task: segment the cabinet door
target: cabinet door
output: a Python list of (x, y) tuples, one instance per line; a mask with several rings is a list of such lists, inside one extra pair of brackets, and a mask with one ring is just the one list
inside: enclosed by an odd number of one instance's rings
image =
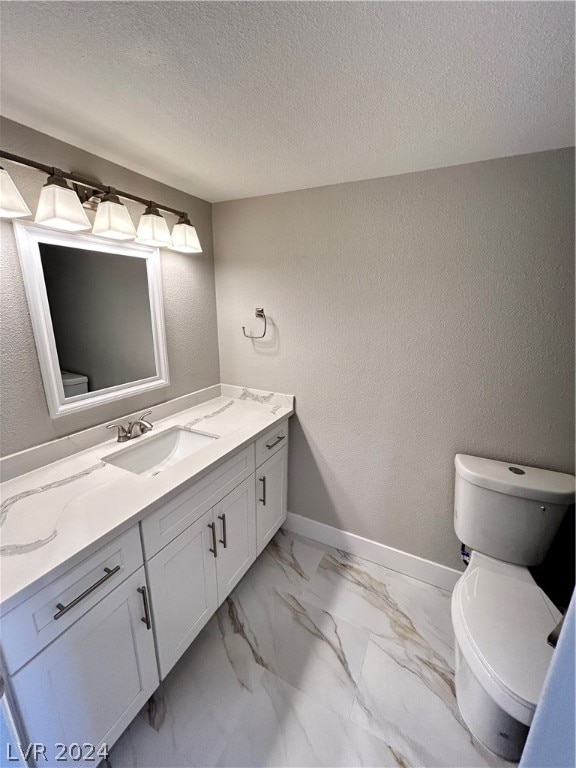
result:
[(206, 623), (218, 606), (216, 579), (215, 554), (209, 550), (213, 549), (212, 522), (212, 510), (210, 510), (151, 559), (146, 565), (149, 581), (161, 679), (165, 677)]
[(287, 493), (287, 465), (288, 449), (284, 447), (259, 467), (255, 474), (256, 480), (256, 520), (257, 542), (257, 554), (260, 554), (263, 549), (283, 523), (286, 517)]
[(255, 496), (253, 475), (242, 483), (213, 508), (214, 520), (218, 534), (218, 556), (216, 560), (219, 604), (223, 602), (226, 597), (255, 560), (256, 554), (255, 507)]
[[(46, 760), (40, 756), (41, 765), (58, 766), (65, 764), (93, 766), (98, 764), (99, 758), (82, 745), (91, 744), (97, 748), (103, 744), (112, 745), (130, 723), (157, 687), (159, 682), (154, 646), (153, 633), (142, 620), (145, 616), (143, 596), (137, 591), (146, 584), (144, 571), (141, 567), (17, 673), (10, 681), (29, 741), (46, 745)], [(81, 745), (81, 758), (77, 749), (66, 753), (67, 759), (57, 759), (59, 745)]]

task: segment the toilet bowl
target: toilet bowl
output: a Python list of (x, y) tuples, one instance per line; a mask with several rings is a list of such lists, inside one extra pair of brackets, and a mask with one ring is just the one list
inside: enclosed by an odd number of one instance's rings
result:
[(467, 570), (457, 583), (452, 596), (452, 619), (456, 643), (456, 688), (459, 707), (465, 721), (475, 736), (493, 752), (510, 761), (519, 760), (553, 652), (546, 639), (562, 615), (536, 584), (526, 568), (502, 563), (487, 556), (474, 552)]
[(491, 751), (509, 761), (519, 761), (553, 652), (546, 639), (562, 615), (534, 581), (527, 566), (541, 563), (567, 508), (574, 500), (574, 476), (468, 456), (456, 455), (455, 528), (460, 538), (472, 551), (469, 566), (454, 588), (451, 605), (456, 654), (456, 695), (461, 714), (472, 734)]

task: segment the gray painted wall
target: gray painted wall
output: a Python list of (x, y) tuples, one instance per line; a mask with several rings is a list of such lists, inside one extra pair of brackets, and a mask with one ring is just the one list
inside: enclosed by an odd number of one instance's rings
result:
[[(162, 250), (162, 273), (165, 317), (171, 384), (167, 388), (121, 400), (117, 403), (53, 420), (49, 418), (11, 222), (0, 222), (1, 258), (0, 301), (1, 385), (0, 433), (2, 455), (9, 454), (153, 405), (220, 382), (213, 266), (211, 208), (210, 204), (11, 121), (0, 119), (0, 143), (3, 149), (92, 177), (100, 181), (188, 212), (197, 229), (204, 253), (195, 255), (186, 255)], [(42, 173), (6, 162), (8, 170), (33, 212), (36, 206), (41, 187), (45, 180)], [(138, 205), (129, 205), (135, 222), (143, 209)]]
[[(452, 526), (453, 454), (463, 452), (572, 472), (574, 468), (574, 309), (573, 280), (574, 232), (574, 153), (569, 149), (526, 155), (432, 171), (217, 204), (214, 209), (217, 303), (222, 381), (296, 394), (297, 418), (293, 419), (290, 455), (289, 510), (450, 566), (459, 567), (458, 544)], [(253, 307), (263, 305), (273, 323), (269, 337), (258, 344), (242, 338), (241, 324), (258, 330)]]

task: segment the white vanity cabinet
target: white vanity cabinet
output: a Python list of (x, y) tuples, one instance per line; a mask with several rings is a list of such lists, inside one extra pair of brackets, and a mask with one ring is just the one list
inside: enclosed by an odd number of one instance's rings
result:
[(147, 562), (147, 566), (161, 680), (165, 677), (222, 602), (255, 560), (256, 548), (253, 475), (251, 475)]
[(220, 605), (256, 559), (255, 496), (253, 477), (252, 475), (213, 508), (213, 523), (215, 527), (217, 548), (215, 560), (218, 590), (218, 601)]
[(286, 518), (287, 447), (288, 433), (287, 421), (265, 433), (253, 443), (237, 453), (145, 518), (142, 523), (142, 534), (158, 654), (160, 678), (164, 679), (215, 611), (224, 601)]
[(145, 558), (148, 560), (197, 520), (244, 480), (254, 472), (254, 448), (253, 444), (234, 454), (196, 481), (188, 488), (180, 492), (153, 512), (144, 518), (141, 524)]
[(40, 743), (46, 747), (46, 760), (40, 756), (38, 763), (51, 766), (66, 765), (97, 765), (100, 759), (98, 752), (103, 745), (112, 745), (130, 723), (157, 687), (159, 683), (153, 635), (145, 601), (145, 574), (142, 566), (12, 676), (10, 684), (22, 718), (28, 742)]
[(286, 519), (287, 498), (288, 425), (285, 421), (269, 430), (257, 439), (255, 443), (256, 483), (256, 515), (257, 555), (259, 555)]
[(212, 531), (209, 526), (213, 518), (212, 509), (203, 515), (152, 558), (146, 565), (150, 587), (150, 592), (161, 679), (165, 677), (206, 623), (218, 606), (217, 582), (214, 556), (210, 551), (212, 544)]
[(256, 514), (257, 554), (260, 554), (286, 519), (288, 450), (286, 446), (279, 450), (256, 470)]

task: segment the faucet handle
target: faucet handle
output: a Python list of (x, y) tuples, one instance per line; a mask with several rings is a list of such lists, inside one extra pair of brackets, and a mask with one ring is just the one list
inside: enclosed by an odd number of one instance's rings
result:
[(127, 429), (127, 439), (131, 439), (140, 436), (153, 429), (153, 424), (143, 418), (153, 412), (150, 410), (143, 413), (139, 418), (132, 422), (129, 422)]
[(117, 428), (118, 432), (117, 433), (117, 442), (126, 442), (129, 438), (127, 429), (121, 424), (112, 423), (108, 425), (107, 424), (106, 429)]
[(139, 424), (141, 429), (141, 433), (144, 433), (153, 429), (153, 424), (145, 419), (145, 417), (151, 414), (152, 410), (145, 411), (134, 424)]

